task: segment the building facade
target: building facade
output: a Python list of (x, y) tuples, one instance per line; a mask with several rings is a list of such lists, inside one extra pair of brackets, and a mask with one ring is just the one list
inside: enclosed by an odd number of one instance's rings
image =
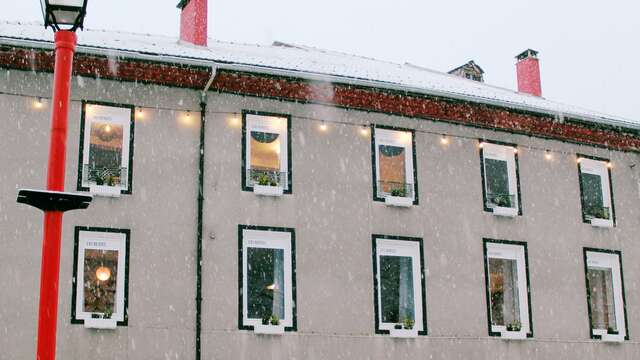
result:
[[(298, 76), (247, 64), (224, 65), (211, 59), (178, 58), (166, 53), (143, 59), (141, 51), (106, 46), (108, 51), (82, 39), (75, 61), (67, 147), (66, 190), (95, 194), (88, 210), (69, 212), (64, 219), (59, 299), (58, 357), (66, 359), (290, 359), (419, 359), (634, 359), (640, 356), (639, 248), (635, 242), (640, 229), (637, 125), (612, 118), (554, 110), (550, 105), (528, 108), (499, 99), (443, 97), (434, 93), (350, 83), (350, 78), (299, 71)], [(29, 35), (38, 26), (6, 23), (0, 26), (0, 134), (0, 162), (6, 170), (0, 173), (0, 223), (5, 251), (0, 252), (1, 284), (0, 359), (20, 359), (34, 357), (42, 214), (15, 202), (18, 188), (42, 188), (49, 127), (52, 57), (46, 37)], [(472, 82), (442, 74), (452, 84)], [(285, 57), (305, 49), (281, 49)], [(526, 101), (539, 101), (532, 96), (513, 93)]]

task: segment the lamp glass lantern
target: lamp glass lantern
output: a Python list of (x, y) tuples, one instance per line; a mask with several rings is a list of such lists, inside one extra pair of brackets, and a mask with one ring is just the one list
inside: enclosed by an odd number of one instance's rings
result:
[(69, 30), (74, 31), (78, 28), (83, 28), (83, 23), (86, 12), (87, 0), (41, 0), (41, 4), (44, 20), (45, 27), (51, 26), (55, 31), (60, 30)]

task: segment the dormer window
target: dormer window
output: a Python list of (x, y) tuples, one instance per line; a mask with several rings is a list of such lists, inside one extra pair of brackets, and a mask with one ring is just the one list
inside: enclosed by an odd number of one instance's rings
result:
[(476, 64), (472, 59), (471, 61), (448, 72), (450, 74), (462, 77), (471, 80), (480, 82), (484, 82), (483, 76), (484, 72), (481, 67)]

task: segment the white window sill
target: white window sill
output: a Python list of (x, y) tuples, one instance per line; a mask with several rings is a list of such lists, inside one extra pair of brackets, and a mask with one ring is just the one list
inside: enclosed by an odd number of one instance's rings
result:
[(284, 333), (284, 325), (255, 325), (254, 328), (254, 333), (258, 334), (273, 335), (283, 335)]
[(90, 184), (89, 191), (90, 193), (97, 196), (112, 197), (120, 197), (122, 188), (119, 186), (92, 185), (91, 185)]
[(418, 335), (418, 330), (416, 329), (390, 329), (390, 337), (395, 338), (416, 338)]
[(525, 331), (504, 331), (500, 333), (502, 339), (511, 340), (523, 340), (527, 339), (527, 335)]
[(114, 319), (105, 319), (101, 318), (93, 319), (95, 318), (84, 319), (84, 327), (86, 328), (101, 329), (108, 329), (112, 330), (117, 328), (117, 321)]
[(505, 207), (500, 207), (496, 206), (492, 208), (494, 216), (510, 217), (514, 217), (518, 216), (518, 210), (517, 208)]
[(411, 207), (413, 204), (413, 199), (409, 197), (405, 197), (393, 196), (387, 195), (385, 198), (385, 204), (389, 206), (404, 207)]
[(608, 219), (591, 218), (590, 222), (593, 227), (613, 228), (613, 221)]
[(624, 336), (620, 334), (603, 334), (602, 336), (601, 334), (601, 339), (603, 342), (620, 343), (624, 342)]
[(258, 186), (257, 184), (253, 186), (253, 190), (254, 194), (258, 195), (267, 196), (282, 196), (284, 191), (283, 187), (279, 186), (259, 185)]

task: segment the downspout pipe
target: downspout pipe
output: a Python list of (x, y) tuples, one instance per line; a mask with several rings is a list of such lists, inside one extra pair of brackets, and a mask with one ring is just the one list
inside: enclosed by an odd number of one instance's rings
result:
[(201, 314), (202, 304), (202, 253), (203, 213), (204, 191), (204, 169), (205, 147), (205, 132), (207, 99), (207, 93), (216, 75), (217, 69), (212, 65), (210, 78), (205, 87), (200, 94), (200, 127), (199, 150), (198, 184), (197, 205), (196, 254), (196, 295), (195, 299), (196, 303), (195, 336), (195, 360), (201, 360), (201, 338), (202, 318)]

